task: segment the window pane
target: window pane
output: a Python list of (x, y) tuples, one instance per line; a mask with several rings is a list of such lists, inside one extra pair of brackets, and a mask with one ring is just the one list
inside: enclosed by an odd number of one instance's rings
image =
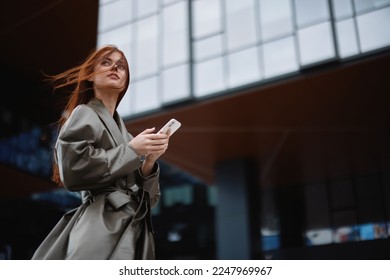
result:
[(362, 52), (366, 52), (383, 47), (390, 45), (390, 7), (382, 9), (366, 14), (357, 17), (358, 28), (361, 48)]
[(381, 223), (385, 221), (384, 206), (383, 201), (382, 184), (380, 176), (372, 175), (374, 176), (367, 176), (356, 178), (356, 195), (357, 199), (358, 211), (357, 211), (360, 223), (381, 222)]
[(318, 22), (329, 20), (329, 13), (328, 0), (295, 0), (296, 17), (298, 27), (302, 27), (313, 24), (320, 23)]
[(153, 77), (139, 81), (133, 84), (135, 88), (134, 98), (132, 99), (134, 103), (134, 113), (138, 113), (158, 108), (160, 107), (160, 103), (158, 93), (158, 80), (157, 76), (153, 76)]
[(262, 37), (263, 41), (268, 40), (282, 36), (291, 34), (293, 32), (292, 17), (292, 9), (290, 0), (280, 0), (276, 1), (272, 0), (260, 0), (260, 6), (259, 4), (260, 12), (260, 16)]
[(193, 203), (194, 198), (194, 194), (193, 187), (190, 185), (183, 185), (175, 187), (171, 187), (164, 189), (163, 199), (163, 203), (165, 207), (171, 207), (178, 203), (184, 204), (185, 205), (189, 205)]
[(99, 0), (99, 5), (103, 5), (113, 1), (114, 0)]
[[(352, 182), (349, 180), (341, 180), (339, 181), (335, 181), (331, 182), (330, 187), (330, 198), (333, 210), (334, 209), (343, 209), (350, 208), (354, 207), (355, 203), (355, 199), (354, 198)], [(338, 224), (341, 225), (346, 225), (344, 224)]]
[(186, 62), (188, 59), (188, 29), (187, 10), (187, 6), (185, 2), (182, 2), (177, 4), (169, 6), (163, 9), (163, 14), (162, 12), (163, 20), (163, 67), (165, 67), (173, 64)]
[(228, 79), (228, 86), (233, 87), (241, 85), (246, 84), (259, 80), (261, 76), (259, 64), (258, 50), (257, 46), (252, 48), (248, 49), (231, 54), (228, 57), (229, 72)]
[(98, 32), (103, 32), (112, 28), (117, 27), (126, 22), (130, 22), (132, 18), (132, 1), (123, 0), (119, 0), (99, 7), (98, 24)]
[(202, 60), (213, 57), (214, 56), (220, 56), (222, 53), (222, 35), (218, 35), (214, 36), (194, 42), (194, 57), (196, 61)]
[(332, 0), (332, 5), (334, 16), (337, 20), (348, 17), (351, 17), (353, 14), (352, 0)]
[(226, 8), (227, 16), (226, 14), (227, 26), (227, 36), (228, 50), (230, 51), (247, 46), (252, 45), (256, 43), (255, 17), (254, 0), (243, 0), (239, 1), (235, 0), (226, 0)]
[(382, 7), (388, 4), (390, 4), (390, 0), (354, 0), (355, 2), (355, 9), (356, 13), (359, 13), (373, 9)]
[(184, 0), (162, 0), (162, 4), (164, 5), (168, 5), (173, 3), (182, 1)]
[(157, 16), (153, 16), (134, 23), (137, 29), (136, 34), (136, 55), (135, 53), (136, 60), (136, 64), (137, 68), (133, 71), (133, 75), (134, 79), (138, 79), (144, 76), (153, 74), (158, 71), (158, 37)]
[(304, 191), (305, 196), (306, 218), (306, 230), (323, 229), (327, 229), (331, 226), (330, 222), (329, 211), (329, 202), (326, 184), (320, 184), (316, 185), (311, 185), (305, 186)]
[(162, 101), (165, 103), (187, 98), (190, 96), (189, 81), (189, 67), (187, 63), (186, 65), (182, 65), (164, 70), (162, 73), (163, 92)]
[(347, 19), (347, 20), (336, 22), (336, 30), (337, 34), (338, 48), (339, 56), (342, 58), (358, 54), (359, 52), (356, 35), (356, 30), (355, 26), (354, 21), (353, 19)]
[(195, 38), (206, 36), (217, 32), (221, 32), (221, 5), (220, 0), (200, 0), (196, 1), (192, 1), (193, 13), (193, 29), (194, 27), (193, 33)]
[(328, 59), (335, 57), (335, 53), (332, 32), (331, 27), (329, 22), (309, 27), (298, 31), (299, 49), (300, 57), (300, 61), (301, 65), (305, 65)]
[(296, 71), (299, 69), (295, 44), (294, 37), (289, 37), (283, 39), (271, 42), (263, 45), (265, 77), (268, 78)]
[(201, 96), (220, 91), (225, 89), (224, 74), (223, 76), (224, 70), (224, 65), (222, 56), (218, 58), (195, 64), (195, 96)]
[(158, 0), (135, 0), (137, 1), (136, 6), (137, 13), (136, 14), (137, 18), (139, 18), (143, 17), (157, 13), (158, 9)]

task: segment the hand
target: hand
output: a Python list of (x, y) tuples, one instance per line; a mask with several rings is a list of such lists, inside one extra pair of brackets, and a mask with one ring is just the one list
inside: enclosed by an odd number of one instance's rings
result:
[(152, 172), (155, 163), (158, 158), (167, 150), (168, 146), (169, 139), (169, 135), (161, 133), (153, 134), (152, 132), (156, 129), (152, 128), (146, 130), (142, 132), (130, 141), (129, 143), (133, 148), (137, 154), (141, 155), (145, 155), (145, 159), (141, 168), (141, 172), (143, 176), (149, 176)]
[(150, 128), (145, 130), (132, 139), (129, 144), (134, 150), (138, 155), (145, 155), (148, 160), (156, 160), (159, 156), (165, 152), (168, 146), (169, 138), (167, 134), (159, 133), (153, 133), (156, 128)]

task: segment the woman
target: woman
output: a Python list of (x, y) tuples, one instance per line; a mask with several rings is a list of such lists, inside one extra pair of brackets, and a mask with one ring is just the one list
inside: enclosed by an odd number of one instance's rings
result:
[(155, 251), (150, 209), (156, 205), (160, 198), (159, 179), (159, 168), (157, 160), (167, 149), (169, 138), (167, 134), (154, 133), (154, 128), (146, 129), (135, 137), (128, 133), (123, 121), (115, 110), (128, 88), (130, 77), (128, 64), (123, 52), (113, 45), (108, 45), (94, 51), (82, 64), (58, 75), (49, 77), (55, 82), (54, 89), (75, 86), (63, 116), (59, 121), (60, 129), (54, 151), (53, 180), (70, 191), (80, 191), (82, 196), (82, 205), (66, 214), (49, 234), (34, 254), (32, 259), (155, 259)]

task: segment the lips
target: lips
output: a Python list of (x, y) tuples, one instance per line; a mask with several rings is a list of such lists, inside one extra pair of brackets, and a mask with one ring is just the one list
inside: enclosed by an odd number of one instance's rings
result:
[(112, 73), (107, 76), (114, 79), (119, 79), (119, 76), (117, 74), (113, 73)]

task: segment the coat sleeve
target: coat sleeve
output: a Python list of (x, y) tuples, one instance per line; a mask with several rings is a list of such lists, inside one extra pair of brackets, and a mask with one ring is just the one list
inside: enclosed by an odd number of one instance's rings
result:
[(115, 147), (108, 149), (104, 149), (100, 147), (100, 140), (104, 133), (108, 133), (99, 122), (101, 122), (96, 113), (90, 107), (83, 105), (76, 107), (69, 118), (60, 131), (55, 148), (55, 153), (60, 172), (60, 176), (65, 188), (71, 191), (89, 190), (105, 186), (128, 174), (137, 170), (141, 166), (141, 161), (139, 157), (131, 147), (126, 142)]
[(154, 208), (157, 204), (161, 196), (159, 181), (160, 169), (158, 163), (156, 162), (153, 168), (152, 173), (148, 176), (143, 176), (141, 172), (141, 168), (139, 168), (136, 177), (137, 183), (145, 190), (149, 193), (151, 208)]

